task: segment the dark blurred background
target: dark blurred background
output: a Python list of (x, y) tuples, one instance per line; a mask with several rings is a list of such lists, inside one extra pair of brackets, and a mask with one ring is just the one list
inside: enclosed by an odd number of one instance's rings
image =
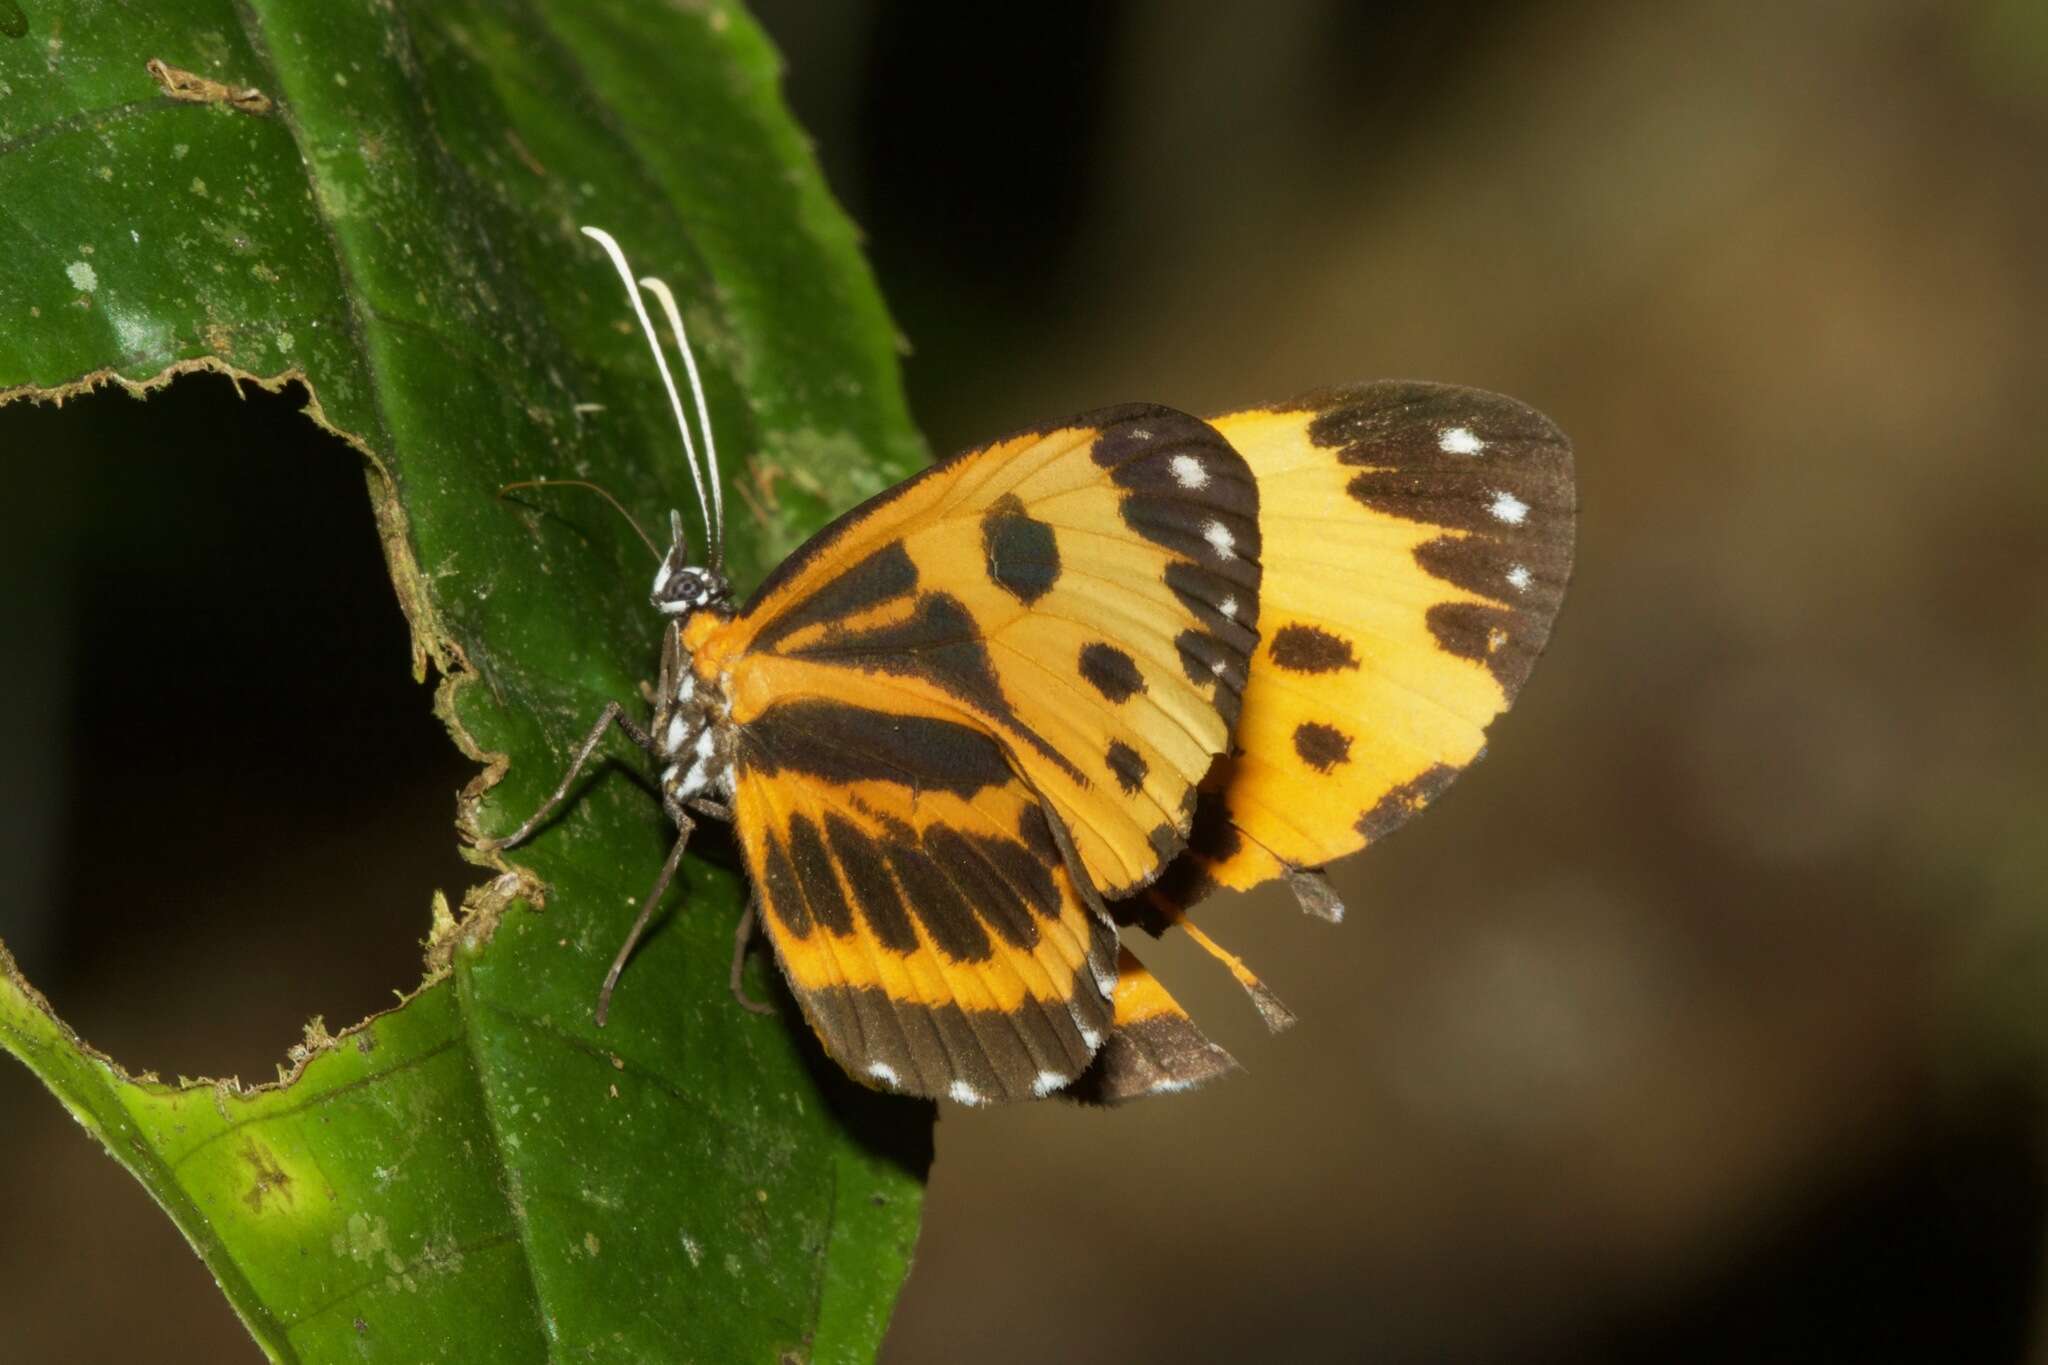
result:
[[(913, 407), (940, 452), (1046, 417), (1136, 398), (1207, 412), (1370, 376), (1428, 377), (1509, 391), (1552, 414), (1577, 442), (1583, 501), (1578, 575), (1548, 656), (1482, 763), (1415, 827), (1337, 873), (1353, 916), (1335, 931), (1269, 896), (1212, 904), (1206, 926), (1252, 958), (1303, 1020), (1272, 1039), (1214, 964), (1173, 940), (1147, 957), (1247, 1072), (1199, 1094), (1103, 1114), (1057, 1104), (943, 1115), (924, 1235), (887, 1361), (2048, 1361), (2048, 722), (2048, 253), (2048, 7), (2031, 0), (1822, 3), (1145, 3), (978, 6), (761, 4), (789, 63), (790, 96), (855, 218), (907, 340)], [(277, 400), (192, 378), (156, 398), (0, 411), (11, 492), (0, 512), (1, 768), (0, 933), (71, 1023), (129, 1066), (267, 1079), (309, 1014), (350, 1023), (416, 980), (431, 891), (469, 882), (453, 848), (452, 793), (468, 776), (416, 686), (353, 457)], [(0, 1355), (10, 1361), (256, 1358), (177, 1233), (18, 1066), (0, 1064)]]

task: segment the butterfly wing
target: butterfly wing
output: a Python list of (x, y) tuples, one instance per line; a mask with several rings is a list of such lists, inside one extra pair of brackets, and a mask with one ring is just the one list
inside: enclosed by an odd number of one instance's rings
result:
[(1151, 892), (1166, 907), (1191, 904), (1217, 885), (1242, 888), (1327, 863), (1384, 836), (1432, 800), (1483, 750), (1485, 728), (1514, 698), (1549, 636), (1571, 569), (1575, 508), (1571, 447), (1549, 420), (1512, 399), (1468, 389), (1420, 383), (1381, 383), (1312, 393), (1286, 404), (1234, 413), (1212, 422), (1247, 460), (1258, 482), (1264, 550), (1260, 640), (1251, 665), (1232, 753), (1205, 782), (1188, 854)]
[(910, 1093), (973, 1101), (1041, 1096), (1079, 1076), (1115, 1025), (1116, 939), (1100, 898), (1141, 888), (1184, 846), (1198, 783), (1227, 745), (1256, 632), (1259, 547), (1256, 488), (1242, 458), (1205, 423), (1169, 409), (1131, 405), (1020, 435), (940, 464), (847, 514), (777, 570), (736, 617), (690, 638), (691, 668), (732, 703), (735, 821), (786, 976), (827, 1049), (855, 1076)]
[(1228, 1053), (1205, 1038), (1186, 1012), (1126, 946), (1119, 949), (1113, 1034), (1106, 1040), (1091, 1069), (1064, 1095), (1085, 1102), (1114, 1104), (1146, 1095), (1179, 1092), (1205, 1083), (1237, 1066)]
[(1162, 407), (1127, 405), (1013, 437), (942, 463), (847, 514), (778, 570), (733, 621), (692, 650), (698, 669), (722, 677), (740, 727), (775, 700), (808, 697), (890, 712), (946, 717), (992, 735), (1023, 782), (1069, 830), (1088, 878), (1105, 897), (1124, 896), (1147, 884), (1184, 845), (1198, 783), (1227, 746), (1257, 636), (1260, 539), (1257, 488), (1243, 458), (1206, 423)]
[(1079, 891), (1044, 811), (987, 731), (930, 711), (890, 713), (813, 696), (780, 699), (740, 729), (735, 764), (734, 823), (759, 896), (757, 903), (792, 990), (828, 1052), (856, 1078), (900, 1092), (972, 1103), (1041, 1097), (1079, 1077), (1113, 1026), (1116, 931)]

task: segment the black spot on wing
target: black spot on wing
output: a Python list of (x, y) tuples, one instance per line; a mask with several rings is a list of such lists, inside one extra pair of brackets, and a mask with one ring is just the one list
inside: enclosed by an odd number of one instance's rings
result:
[(1125, 794), (1135, 794), (1142, 788), (1149, 769), (1145, 760), (1135, 749), (1119, 740), (1112, 739), (1107, 747), (1106, 766)]
[(889, 839), (881, 845), (908, 904), (939, 951), (958, 963), (984, 963), (993, 957), (993, 946), (974, 909), (965, 900), (949, 871), (916, 845)]
[(1187, 680), (1199, 687), (1208, 687), (1222, 681), (1241, 691), (1245, 674), (1243, 656), (1206, 632), (1195, 629), (1185, 629), (1176, 636), (1175, 645)]
[(769, 653), (788, 636), (810, 627), (837, 623), (916, 590), (918, 571), (901, 542), (892, 542), (877, 549), (788, 606), (783, 612), (762, 624), (750, 648)]
[(1250, 517), (1219, 513), (1193, 500), (1128, 494), (1121, 504), (1122, 517), (1131, 530), (1177, 555), (1201, 565), (1242, 592), (1255, 593), (1260, 582), (1259, 560), (1260, 540), (1256, 521)]
[(834, 857), (838, 861), (862, 915), (879, 942), (897, 954), (909, 954), (921, 947), (890, 872), (882, 845), (863, 830), (838, 815), (826, 815), (825, 836)]
[(792, 815), (789, 824), (789, 867), (812, 918), (836, 935), (845, 936), (853, 932), (854, 922), (818, 827), (804, 815)]
[(1002, 850), (1022, 855), (1021, 847), (1009, 841), (965, 834), (940, 823), (925, 830), (924, 845), (937, 865), (955, 881), (972, 913), (1014, 949), (1029, 951), (1039, 940), (1039, 923), (1026, 904), (1026, 896), (1036, 892), (1021, 887), (1008, 875), (1021, 859)]
[(1145, 690), (1145, 680), (1135, 660), (1125, 651), (1103, 642), (1091, 642), (1081, 649), (1079, 657), (1079, 672), (1104, 698), (1115, 704), (1120, 704)]
[(1379, 840), (1436, 799), (1458, 775), (1458, 769), (1438, 763), (1410, 781), (1389, 791), (1357, 820), (1354, 828), (1369, 843)]
[(1511, 699), (1532, 670), (1540, 648), (1540, 640), (1534, 645), (1515, 631), (1515, 612), (1474, 602), (1440, 603), (1428, 609), (1425, 620), (1436, 642), (1447, 653), (1483, 664), (1494, 676)]
[(1327, 773), (1349, 760), (1352, 741), (1350, 736), (1333, 726), (1319, 722), (1304, 722), (1296, 726), (1293, 735), (1293, 743), (1298, 756), (1310, 767), (1321, 773)]
[(1033, 803), (1024, 807), (1019, 814), (1019, 836), (1024, 846), (1033, 859), (1046, 866), (1056, 866), (1062, 863), (1062, 855), (1044, 810)]
[(788, 652), (791, 657), (829, 659), (851, 669), (884, 675), (914, 677), (929, 681), (1023, 740), (1048, 761), (1084, 784), (1086, 779), (1074, 763), (1021, 721), (998, 679), (977, 623), (960, 600), (941, 591), (919, 594), (913, 612), (906, 619), (862, 630), (834, 629), (813, 643)]
[(1548, 618), (1561, 600), (1570, 571), (1569, 544), (1518, 543), (1491, 535), (1458, 533), (1442, 535), (1415, 548), (1415, 561), (1433, 577), (1514, 608)]
[(986, 572), (991, 581), (1029, 607), (1057, 584), (1062, 567), (1054, 528), (1031, 517), (1018, 496), (1008, 493), (994, 502), (982, 519), (981, 530)]
[(1570, 544), (1515, 541), (1479, 534), (1445, 535), (1415, 548), (1416, 562), (1432, 576), (1492, 600), (1490, 604), (1444, 604), (1432, 610), (1429, 622), (1440, 643), (1449, 651), (1487, 664), (1512, 701), (1546, 643), (1570, 573)]
[[(876, 494), (843, 513), (776, 566), (750, 596), (740, 615), (746, 616), (795, 577), (809, 570), (823, 555), (865, 530), (878, 527), (894, 529), (896, 520), (890, 506), (930, 479), (949, 477), (961, 466), (986, 457), (987, 447), (976, 447), (948, 456), (893, 487)], [(1002, 444), (1016, 437), (1046, 434), (1069, 427), (1086, 428), (1095, 425), (1088, 417), (1047, 423), (1014, 432), (990, 444)]]
[(801, 940), (809, 937), (812, 924), (802, 890), (786, 849), (772, 831), (763, 831), (762, 867), (762, 889), (770, 911), (780, 922), (793, 939)]
[[(1019, 896), (1023, 905), (1034, 914), (1049, 921), (1058, 921), (1062, 910), (1062, 897), (1052, 869), (1059, 865), (1059, 854), (1048, 835), (1042, 847), (1028, 831), (1023, 844), (994, 836), (962, 835), (974, 849)], [(1045, 830), (1043, 815), (1033, 808), (1028, 814), (1036, 814), (1039, 830)]]
[(930, 717), (897, 714), (818, 698), (801, 698), (774, 704), (739, 731), (743, 761), (748, 768), (768, 776), (789, 770), (838, 784), (870, 780), (893, 782), (915, 790), (939, 790), (970, 797), (987, 788), (1007, 785), (1015, 779), (998, 743), (981, 729)]
[(1359, 668), (1359, 662), (1349, 641), (1319, 627), (1292, 622), (1273, 634), (1270, 644), (1270, 657), (1276, 666), (1292, 672), (1314, 674)]
[(1164, 569), (1164, 582), (1207, 632), (1248, 658), (1257, 645), (1258, 597), (1191, 560), (1173, 560)]
[(1227, 727), (1234, 729), (1241, 709), (1241, 699), (1247, 671), (1245, 656), (1213, 635), (1201, 630), (1187, 629), (1176, 635), (1175, 644), (1186, 677), (1196, 687), (1212, 690), (1212, 701)]

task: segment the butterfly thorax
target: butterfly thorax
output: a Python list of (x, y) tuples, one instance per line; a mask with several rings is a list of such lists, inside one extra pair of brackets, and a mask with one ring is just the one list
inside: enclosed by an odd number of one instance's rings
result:
[(731, 705), (720, 677), (703, 674), (693, 666), (689, 638), (719, 627), (730, 615), (730, 611), (707, 608), (671, 625), (665, 634), (652, 736), (664, 766), (661, 773), (662, 795), (675, 803), (697, 798), (724, 800), (730, 797), (732, 786), (733, 729), (730, 718)]
[(684, 563), (686, 551), (679, 536), (654, 580), (651, 602), (671, 622), (664, 636), (652, 737), (664, 765), (660, 778), (664, 798), (674, 804), (697, 798), (728, 799), (732, 789), (732, 745), (731, 705), (719, 676), (693, 667), (693, 655), (704, 640), (733, 617), (729, 584), (718, 571)]

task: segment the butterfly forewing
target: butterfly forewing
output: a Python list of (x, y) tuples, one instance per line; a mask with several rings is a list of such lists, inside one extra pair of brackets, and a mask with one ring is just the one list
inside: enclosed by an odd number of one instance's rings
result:
[(1198, 783), (1228, 746), (1257, 633), (1260, 540), (1256, 488), (1242, 458), (1205, 423), (1165, 408), (1132, 405), (1026, 433), (943, 463), (848, 514), (778, 571), (734, 620), (692, 633), (690, 657), (698, 678), (731, 701), (737, 827), (764, 904), (766, 923), (796, 994), (828, 1049), (856, 1075), (902, 1091), (970, 1100), (1030, 1098), (1064, 1086), (1083, 1071), (1114, 1025), (1115, 930), (1090, 904), (1143, 887), (1184, 845)]
[(1206, 423), (1165, 408), (1129, 405), (1009, 439), (940, 464), (842, 518), (768, 581), (738, 617), (695, 651), (699, 669), (724, 677), (742, 730), (772, 701), (803, 696), (888, 712), (946, 715), (991, 734), (1017, 773), (1071, 832), (1083, 869), (1103, 895), (1125, 895), (1149, 882), (1184, 844), (1197, 784), (1228, 744), (1257, 636), (1260, 545), (1257, 489), (1242, 457)]
[(1469, 389), (1418, 383), (1383, 383), (1313, 393), (1288, 403), (1211, 419), (1246, 459), (1258, 483), (1264, 552), (1260, 630), (1231, 756), (1205, 782), (1188, 855), (1154, 891), (1155, 898), (1185, 906), (1217, 884), (1240, 888), (1341, 857), (1388, 833), (1427, 803), (1482, 752), (1485, 727), (1510, 704), (1547, 639), (1570, 572), (1575, 510), (1570, 445), (1546, 418), (1514, 400)]

